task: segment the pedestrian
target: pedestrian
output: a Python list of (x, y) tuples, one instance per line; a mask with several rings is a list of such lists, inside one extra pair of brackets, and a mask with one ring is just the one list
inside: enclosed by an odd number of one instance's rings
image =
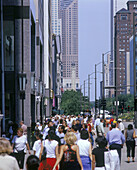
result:
[(109, 149), (111, 150), (115, 150), (116, 149), (119, 155), (120, 161), (121, 159), (121, 148), (123, 148), (123, 145), (125, 141), (125, 138), (122, 132), (116, 127), (116, 123), (112, 123), (111, 128), (112, 126), (112, 130), (108, 132), (106, 138), (109, 143)]
[(71, 130), (75, 135), (77, 139), (76, 144), (80, 138), (80, 134), (78, 130), (77, 131), (77, 126), (75, 125), (73, 125), (71, 129)]
[(12, 141), (12, 145), (14, 154), (13, 154), (17, 161), (19, 165), (20, 169), (23, 169), (24, 164), (24, 160), (26, 151), (26, 146), (29, 152), (30, 155), (31, 152), (30, 151), (29, 144), (28, 144), (26, 135), (23, 135), (23, 129), (21, 128), (19, 128), (17, 132), (17, 136), (14, 136), (13, 140)]
[(27, 135), (27, 127), (22, 120), (20, 123), (20, 125), (23, 130), (23, 134), (26, 135)]
[(9, 154), (13, 151), (9, 141), (7, 139), (3, 138), (0, 137), (0, 170), (19, 170), (19, 167), (17, 161), (14, 157), (10, 156)]
[(89, 135), (89, 140), (91, 143), (93, 148), (94, 142), (92, 131), (91, 121), (92, 121), (90, 117), (87, 122), (87, 126)]
[(83, 167), (83, 170), (91, 170), (92, 153), (92, 147), (91, 143), (87, 140), (89, 137), (88, 131), (86, 130), (81, 130), (80, 137), (81, 135), (81, 139), (77, 142), (77, 144), (79, 147), (79, 152)]
[(79, 169), (83, 170), (83, 168), (79, 153), (79, 148), (75, 143), (77, 139), (74, 133), (72, 132), (67, 132), (64, 138), (66, 142), (66, 145), (63, 145), (61, 148), (60, 154), (54, 166), (53, 170), (57, 167), (63, 157), (63, 162), (64, 162), (63, 166), (61, 170), (70, 170), (72, 169), (81, 170)]
[(30, 155), (27, 159), (26, 164), (26, 169), (29, 170), (38, 170), (39, 166), (39, 161), (38, 157), (34, 155)]
[(64, 136), (65, 136), (63, 132), (64, 132), (64, 126), (62, 125), (61, 124), (58, 128), (58, 132), (57, 130), (56, 134), (60, 139), (61, 146), (62, 145), (64, 145), (65, 141), (64, 140)]
[[(41, 161), (41, 157), (43, 152), (44, 146), (46, 149), (47, 154), (46, 156), (46, 160), (47, 164), (48, 164), (53, 168), (56, 162), (56, 158), (58, 157), (58, 143), (55, 139), (54, 141), (55, 135), (53, 131), (54, 130), (50, 130), (48, 133), (48, 139), (44, 140), (43, 141), (41, 147), (41, 149), (39, 158)], [(58, 170), (58, 168), (55, 169)]]
[(122, 123), (122, 119), (118, 119), (118, 127), (123, 134), (124, 134), (124, 124)]
[(95, 142), (97, 143), (97, 147), (93, 149), (92, 154), (92, 170), (105, 170), (105, 165), (104, 156), (104, 152), (108, 151), (108, 149), (106, 149), (107, 143), (107, 141), (105, 137), (104, 136), (100, 136), (96, 138)]
[(125, 133), (126, 144), (127, 150), (127, 155), (128, 161), (126, 162), (130, 163), (130, 150), (132, 150), (132, 162), (136, 161), (134, 160), (135, 154), (135, 140), (136, 136), (135, 131), (133, 128), (133, 126), (134, 125), (130, 124), (129, 123), (128, 128)]
[(43, 135), (39, 133), (36, 133), (35, 135), (37, 140), (35, 141), (33, 147), (34, 155), (38, 157), (39, 158), (41, 147), (42, 142), (43, 138)]
[(97, 137), (98, 136), (105, 136), (105, 133), (103, 125), (104, 121), (102, 118), (100, 121), (100, 124), (96, 126)]

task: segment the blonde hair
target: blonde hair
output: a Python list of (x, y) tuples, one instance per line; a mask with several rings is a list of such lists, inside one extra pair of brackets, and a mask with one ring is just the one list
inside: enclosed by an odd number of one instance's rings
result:
[(23, 133), (23, 129), (22, 128), (18, 128), (17, 131), (21, 131), (19, 132)]
[(77, 138), (73, 132), (67, 132), (64, 138), (64, 140), (65, 140), (67, 144), (72, 145), (74, 145), (77, 140)]
[(9, 154), (13, 151), (9, 141), (7, 139), (0, 137), (0, 154)]

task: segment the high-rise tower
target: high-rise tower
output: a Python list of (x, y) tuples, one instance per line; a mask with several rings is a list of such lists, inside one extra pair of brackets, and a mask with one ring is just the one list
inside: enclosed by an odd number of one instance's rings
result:
[(60, 8), (59, 15), (62, 20), (62, 52), (63, 70), (63, 86), (64, 90), (68, 89), (72, 89), (72, 72), (73, 68), (72, 67), (72, 63), (74, 63), (76, 68), (76, 83), (75, 85), (77, 90), (79, 88), (79, 84), (78, 67), (78, 0), (60, 0)]
[(111, 17), (110, 16), (111, 20), (111, 26), (110, 30), (111, 29), (110, 33), (111, 33), (111, 50), (110, 65), (110, 72), (109, 83), (112, 87), (114, 84), (114, 34), (115, 36), (114, 27), (114, 17), (119, 10), (123, 8), (125, 8), (126, 10), (127, 5), (126, 5), (128, 0), (111, 0), (110, 3), (111, 1), (110, 6), (111, 4), (110, 11), (111, 9), (110, 13)]

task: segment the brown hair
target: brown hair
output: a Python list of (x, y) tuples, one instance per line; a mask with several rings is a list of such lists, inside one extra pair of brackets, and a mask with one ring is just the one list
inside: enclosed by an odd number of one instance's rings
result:
[(13, 151), (9, 141), (7, 139), (0, 137), (0, 154), (9, 154)]

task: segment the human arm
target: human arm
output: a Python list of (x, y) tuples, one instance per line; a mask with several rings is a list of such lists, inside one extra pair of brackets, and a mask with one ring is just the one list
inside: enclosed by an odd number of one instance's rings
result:
[(134, 129), (133, 136), (133, 138), (136, 138), (136, 134)]
[(59, 150), (59, 146), (57, 144), (55, 151), (56, 158), (58, 158)]
[(41, 160), (41, 158), (44, 146), (43, 148), (43, 143), (42, 141), (41, 148), (39, 156), (39, 160)]
[(95, 155), (92, 154), (92, 170), (96, 169), (95, 168), (95, 161), (96, 163), (95, 159)]
[[(125, 133), (125, 139), (127, 139), (127, 130)], [(134, 134), (133, 133), (133, 135), (134, 135)]]
[(83, 166), (81, 160), (79, 153), (79, 148), (80, 147), (76, 146), (76, 153), (78, 162), (81, 168), (81, 170), (83, 170)]
[(28, 143), (26, 144), (29, 154), (31, 154), (29, 144)]
[(55, 170), (57, 165), (59, 164), (62, 158), (64, 151), (65, 146), (64, 144), (61, 148), (61, 150), (59, 156), (58, 155), (57, 160), (53, 168), (53, 170)]
[(92, 162), (92, 146), (90, 142), (89, 151), (89, 156)]

